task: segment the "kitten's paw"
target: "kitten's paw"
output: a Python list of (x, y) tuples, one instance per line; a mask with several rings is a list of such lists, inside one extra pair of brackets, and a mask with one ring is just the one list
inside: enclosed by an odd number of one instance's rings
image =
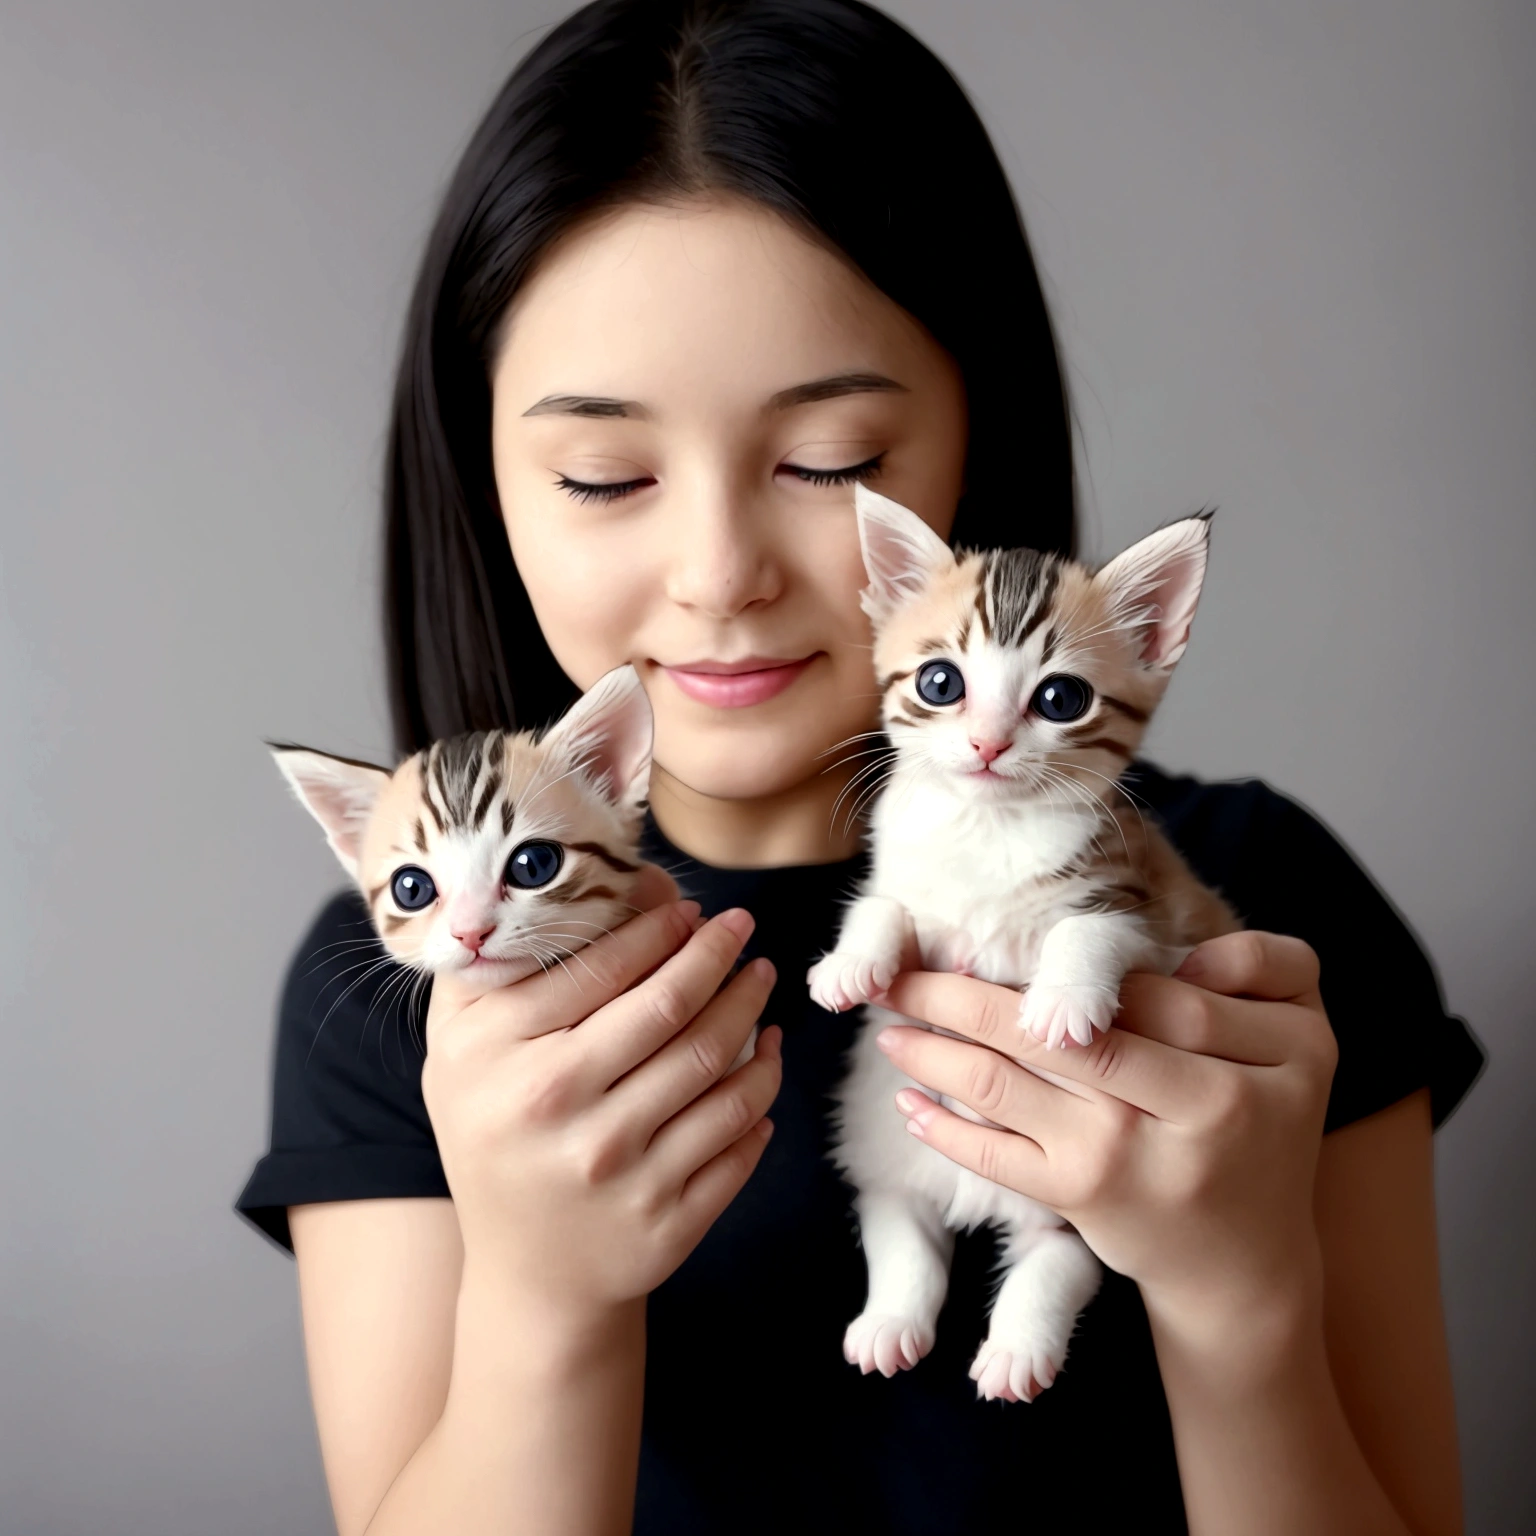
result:
[(811, 997), (821, 1008), (837, 1013), (873, 1000), (884, 993), (894, 979), (899, 963), (896, 959), (835, 951), (824, 956), (808, 970), (807, 979)]
[(970, 1368), (969, 1375), (977, 1384), (978, 1397), (991, 1401), (1030, 1402), (1051, 1385), (1065, 1361), (1067, 1340), (1043, 1336), (1030, 1340), (999, 1341), (989, 1338), (984, 1342)]
[(898, 1371), (912, 1368), (931, 1350), (935, 1336), (933, 1326), (916, 1318), (864, 1312), (847, 1327), (844, 1342), (844, 1357), (867, 1375), (875, 1369), (888, 1379)]
[(1068, 1039), (1084, 1047), (1092, 1044), (1095, 1029), (1103, 1033), (1109, 1029), (1118, 1007), (1118, 994), (1115, 989), (1094, 985), (1051, 985), (1036, 982), (1024, 992), (1019, 1021), (1021, 1027), (1050, 1048), (1064, 1047)]

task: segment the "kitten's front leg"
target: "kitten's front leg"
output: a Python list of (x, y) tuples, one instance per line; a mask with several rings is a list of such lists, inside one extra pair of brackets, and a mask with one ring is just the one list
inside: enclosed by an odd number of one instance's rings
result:
[(806, 976), (812, 999), (826, 1010), (837, 1013), (873, 1000), (884, 992), (900, 969), (903, 953), (909, 942), (915, 946), (915, 929), (905, 906), (892, 898), (865, 896), (855, 901), (846, 914), (834, 949), (811, 966)]
[(1107, 1031), (1117, 1011), (1119, 986), (1127, 971), (1160, 958), (1161, 948), (1148, 936), (1140, 919), (1129, 913), (1075, 915), (1059, 920), (1044, 937), (1035, 974), (1024, 995), (1020, 1016), (1020, 1026), (1053, 1049), (1069, 1039), (1085, 1046), (1092, 1044), (1094, 1030)]
[(856, 1196), (855, 1205), (869, 1276), (868, 1297), (864, 1311), (846, 1329), (844, 1356), (865, 1374), (877, 1369), (887, 1378), (916, 1364), (933, 1346), (938, 1315), (946, 1295), (953, 1236), (943, 1226), (933, 1205), (919, 1194), (866, 1191)]

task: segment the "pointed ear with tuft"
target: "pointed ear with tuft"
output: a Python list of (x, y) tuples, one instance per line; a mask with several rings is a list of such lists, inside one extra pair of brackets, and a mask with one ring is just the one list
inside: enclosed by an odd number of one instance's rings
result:
[(648, 789), (653, 740), (653, 718), (648, 699), (633, 666), (626, 664), (605, 673), (544, 736), (543, 744), (564, 757), (575, 766), (616, 806), (635, 806), (645, 799)]
[(380, 794), (393, 775), (384, 769), (300, 747), (269, 743), (274, 759), (298, 797), (324, 829), (328, 842), (349, 875), (356, 881), (363, 836)]
[(954, 568), (955, 558), (948, 545), (916, 513), (856, 482), (854, 499), (861, 548), (869, 583), (860, 596), (861, 607), (871, 618), (879, 620), (922, 589), (931, 579)]
[(1118, 555), (1099, 571), (1094, 580), (1107, 595), (1113, 611), (1126, 626), (1141, 633), (1141, 662), (1150, 667), (1170, 672), (1186, 648), (1206, 569), (1209, 541), (1210, 513), (1202, 513), (1165, 526)]

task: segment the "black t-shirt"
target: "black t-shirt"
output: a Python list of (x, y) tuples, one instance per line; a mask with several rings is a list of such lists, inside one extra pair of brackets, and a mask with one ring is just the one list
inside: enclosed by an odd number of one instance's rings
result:
[[(1182, 1531), (1185, 1527), (1168, 1412), (1137, 1287), (1112, 1272), (1080, 1321), (1064, 1372), (1029, 1406), (978, 1402), (966, 1368), (984, 1332), (996, 1250), (988, 1232), (960, 1237), (934, 1351), (912, 1372), (864, 1378), (841, 1358), (842, 1332), (863, 1305), (865, 1276), (845, 1186), (828, 1163), (827, 1105), (858, 1015), (829, 1016), (809, 1001), (803, 974), (829, 943), (866, 861), (763, 870), (714, 870), (669, 846), (652, 825), (646, 856), (668, 868), (708, 915), (740, 904), (758, 919), (747, 955), (768, 954), (780, 977), (763, 1019), (783, 1025), (783, 1085), (771, 1113), (777, 1130), (750, 1182), (649, 1304), (647, 1381), (635, 1531), (655, 1536), (792, 1531), (940, 1533), (1068, 1520), (1078, 1530)], [(1250, 927), (1299, 935), (1322, 957), (1322, 994), (1341, 1049), (1326, 1120), (1330, 1131), (1428, 1086), (1438, 1126), (1478, 1076), (1484, 1053), (1461, 1021), (1447, 1016), (1430, 962), (1389, 902), (1326, 828), (1258, 780), (1207, 785), (1138, 763), (1129, 787), (1155, 812), (1200, 877), (1226, 895)], [(358, 896), (333, 898), (298, 950), (283, 993), (277, 1034), (271, 1146), (237, 1201), (237, 1209), (280, 1244), (290, 1247), (286, 1206), (317, 1201), (449, 1195), (420, 1091), (421, 1021), (365, 962), (380, 953)]]

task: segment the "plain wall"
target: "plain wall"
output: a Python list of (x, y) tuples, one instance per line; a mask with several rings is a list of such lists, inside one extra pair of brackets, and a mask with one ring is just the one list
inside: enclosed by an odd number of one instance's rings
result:
[[(286, 957), (339, 872), (260, 747), (275, 734), (362, 756), (387, 748), (377, 633), (377, 511), (386, 393), (409, 282), (438, 190), (491, 93), (563, 2), (0, 0), (0, 794), (8, 842), (0, 912), (6, 1058), (0, 1078), (3, 1328), (0, 1525), (4, 1532), (251, 1536), (331, 1528), (306, 1390), (293, 1267), (229, 1208), (265, 1140), (273, 1003)], [(1520, 0), (902, 0), (893, 7), (949, 62), (976, 98), (1015, 180), (1060, 328), (1080, 430), (1088, 550), (1103, 555), (1171, 515), (1219, 502), (1214, 562), (1194, 641), (1155, 733), (1153, 756), (1211, 776), (1257, 774), (1300, 798), (1341, 834), (1393, 896), (1437, 960), (1449, 1001), (1492, 1049), (1492, 1068), (1437, 1141), (1443, 1262), (1473, 1532), (1536, 1529), (1532, 1362), (1536, 1156), (1531, 782), (1536, 381), (1535, 10)]]

